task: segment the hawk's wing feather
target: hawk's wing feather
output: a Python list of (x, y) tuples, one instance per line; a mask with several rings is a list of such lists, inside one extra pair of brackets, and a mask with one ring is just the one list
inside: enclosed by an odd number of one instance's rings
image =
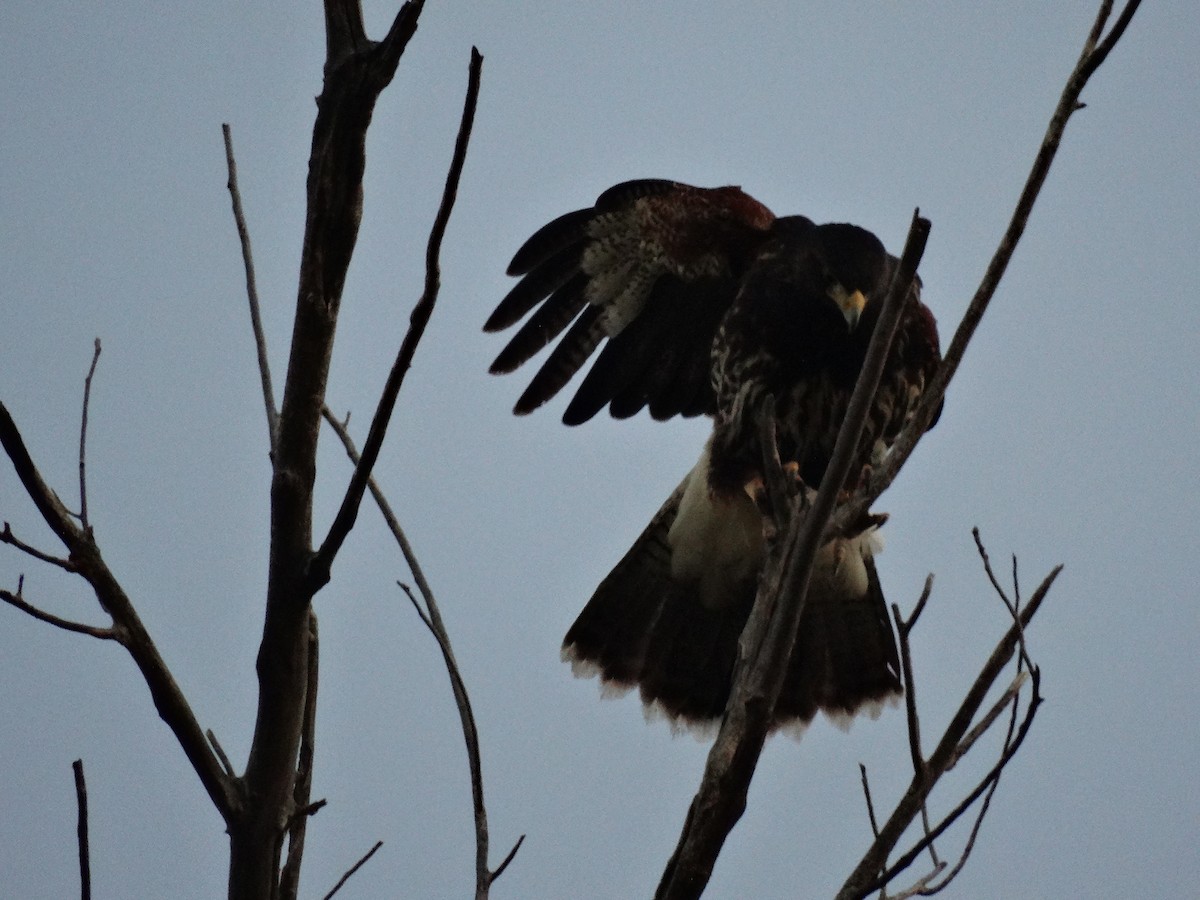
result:
[(558, 290), (581, 271), (582, 247), (578, 242), (562, 248), (542, 261), (513, 287), (493, 312), (483, 327), (485, 331), (492, 332), (506, 329), (520, 320), (544, 298)]
[(530, 383), (515, 405), (514, 412), (519, 415), (528, 414), (554, 396), (576, 373), (605, 336), (600, 307), (588, 306), (583, 310)]
[(535, 355), (557, 337), (577, 317), (587, 304), (585, 294), (586, 278), (581, 272), (577, 272), (555, 290), (522, 326), (493, 362), (490, 370), (493, 375), (511, 372)]
[(641, 315), (605, 344), (567, 408), (563, 421), (571, 425), (584, 423), (608, 404), (614, 418), (628, 418), (649, 405), (655, 419), (665, 419), (675, 415), (693, 416), (714, 411), (715, 398), (711, 385), (711, 352), (713, 337), (736, 286), (728, 279), (711, 279), (701, 283), (686, 283), (671, 275), (663, 276)]
[(508, 267), (507, 274), (511, 276), (527, 275), (549, 260), (559, 256), (569, 249), (580, 246), (587, 236), (587, 227), (594, 214), (594, 210), (582, 209), (563, 214), (540, 228), (518, 249)]
[(768, 236), (775, 217), (764, 206), (735, 187), (705, 189), (665, 180), (646, 179), (619, 184), (601, 194), (592, 208), (564, 214), (536, 232), (516, 253), (508, 272), (524, 276), (490, 316), (484, 329), (494, 331), (509, 327), (537, 308), (493, 363), (492, 372), (508, 372), (530, 359), (575, 320), (518, 402), (515, 412), (527, 413), (556, 395), (607, 337), (608, 341), (563, 417), (568, 424), (581, 424), (609, 404), (614, 416), (632, 415), (648, 405), (656, 418), (712, 412), (714, 403), (710, 377), (712, 341), (720, 322), (736, 296), (738, 276)]

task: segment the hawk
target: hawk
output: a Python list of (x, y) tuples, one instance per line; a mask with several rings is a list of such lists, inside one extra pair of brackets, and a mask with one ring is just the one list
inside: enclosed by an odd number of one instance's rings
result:
[[(872, 233), (851, 224), (816, 224), (802, 216), (779, 217), (737, 187), (700, 188), (665, 180), (636, 180), (617, 185), (602, 193), (591, 208), (569, 212), (541, 228), (516, 252), (507, 273), (522, 277), (486, 321), (485, 331), (500, 331), (526, 319), (490, 367), (493, 373), (510, 373), (563, 334), (515, 405), (516, 414), (527, 414), (553, 397), (595, 356), (562, 417), (567, 425), (583, 424), (606, 406), (614, 417), (627, 418), (647, 407), (653, 419), (707, 415), (713, 430), (693, 468), (594, 594), (566, 635), (561, 653), (578, 675), (597, 675), (611, 689), (639, 688), (648, 712), (663, 712), (675, 726), (703, 725), (721, 717), (729, 694), (738, 641), (752, 604), (764, 558), (763, 522), (750, 488), (761, 476), (760, 416), (766, 397), (773, 396), (780, 456), (807, 486), (819, 486), (897, 262)], [(902, 692), (895, 638), (871, 555), (881, 546), (872, 520), (857, 534), (832, 541), (820, 550), (773, 725), (806, 724), (821, 709), (836, 720), (879, 708)], [(936, 322), (913, 283), (849, 479), (880, 460), (912, 413), (940, 359)]]

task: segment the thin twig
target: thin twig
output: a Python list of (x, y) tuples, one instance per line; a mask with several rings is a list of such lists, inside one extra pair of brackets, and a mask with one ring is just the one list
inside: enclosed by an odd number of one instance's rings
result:
[(78, 463), (79, 471), (80, 503), (80, 521), (83, 528), (87, 531), (91, 531), (88, 514), (86, 476), (86, 441), (91, 387), (93, 378), (101, 351), (101, 343), (98, 337), (94, 341), (94, 351), (91, 363), (85, 381), (82, 407)]
[[(964, 868), (974, 847), (984, 821), (990, 808), (991, 800), (999, 786), (1002, 770), (996, 774), (983, 797), (980, 808), (956, 863), (938, 883), (930, 883), (925, 892), (928, 897), (939, 893), (950, 885)], [(1017, 724), (1017, 715), (1019, 711), (1019, 694), (1014, 693), (1011, 699), (1011, 712), (1001, 752), (1002, 756), (1011, 750)], [(1026, 672), (1019, 671), (1018, 678), (1026, 677)], [(964, 740), (964, 744), (972, 738), (970, 734)], [(1018, 657), (1018, 669), (1021, 665), (1021, 661)]]
[[(905, 623), (897, 604), (892, 604), (892, 613), (897, 626), (900, 656), (905, 688), (904, 694), (911, 761), (913, 765), (915, 782), (925, 784), (930, 776), (921, 746), (919, 715), (917, 705), (914, 671), (909, 637), (912, 629), (931, 593), (932, 577), (927, 577), (924, 590), (910, 619)], [(924, 830), (928, 835), (930, 827), (927, 805), (923, 801), (920, 810)], [(932, 841), (930, 845), (931, 860), (936, 868), (941, 864)]]
[(947, 770), (953, 768), (957, 761), (967, 754), (978, 739), (989, 730), (995, 721), (1017, 698), (1021, 690), (1030, 679), (1032, 670), (1022, 669), (1017, 674), (1001, 696), (978, 722), (962, 739), (955, 753), (950, 759)]
[(907, 900), (912, 897), (926, 895), (931, 882), (945, 867), (946, 863), (937, 863), (933, 870), (920, 878), (908, 888), (895, 895), (892, 896), (891, 900)]
[[(908, 620), (896, 619), (897, 629), (907, 634), (912, 632), (930, 597), (935, 576), (931, 573), (926, 577), (921, 594)], [(899, 610), (893, 605), (894, 616)]]
[(15, 594), (5, 589), (0, 589), (0, 599), (36, 619), (66, 631), (87, 635), (103, 640), (121, 640), (116, 628), (108, 628), (92, 626), (64, 619), (44, 611), (30, 604), (21, 597), (19, 593)]
[(72, 764), (78, 809), (77, 836), (82, 900), (90, 900), (91, 896), (90, 858), (88, 831), (88, 814), (87, 791), (82, 760), (77, 758)]
[(514, 845), (495, 870), (492, 871), (489, 876), (489, 883), (493, 882), (500, 877), (515, 857), (527, 836), (521, 833)]
[(873, 835), (877, 838), (879, 835), (879, 829), (868, 780), (867, 771), (865, 764), (859, 763), (861, 783), (867, 808), (868, 815)]
[(236, 779), (236, 773), (228, 757), (212, 729), (207, 729), (205, 733), (208, 740), (213, 750), (221, 764), (227, 776), (231, 779)]
[(23, 542), (14, 535), (7, 520), (0, 531), (0, 543), (5, 543), (15, 547), (22, 552), (38, 560), (58, 567), (68, 572), (75, 573), (77, 570), (73, 563), (68, 559), (57, 557), (39, 550)]
[(244, 213), (238, 184), (236, 163), (233, 149), (230, 124), (223, 123), (222, 127), (226, 156), (228, 176), (227, 187), (231, 195), (232, 209), (239, 238), (244, 266), (251, 321), (256, 347), (259, 372), (269, 436), (269, 446), (273, 457), (275, 450), (279, 414), (275, 404), (265, 332), (262, 322), (249, 232)]
[(882, 827), (880, 833), (846, 880), (837, 896), (838, 900), (866, 897), (881, 885), (886, 884), (911, 863), (928, 844), (929, 840), (938, 837), (986, 789), (989, 779), (1012, 758), (1027, 734), (1040, 698), (1037, 693), (1039, 678), (1034, 668), (1032, 708), (1024, 720), (1010, 749), (1006, 751), (987, 778), (946, 818), (897, 862), (887, 869), (883, 876), (879, 875), (896, 844), (918, 814), (921, 806), (947, 767), (1000, 673), (1018, 649), (1020, 633), (1036, 614), (1062, 568), (1058, 565), (1048, 574), (1014, 623), (996, 645), (971, 686), (926, 763), (930, 776), (923, 782), (916, 777)]
[(909, 866), (928, 844), (941, 835), (959, 819), (999, 778), (1004, 769), (1019, 749), (1027, 735), (1042, 701), (1039, 691), (1039, 676), (1035, 668), (1033, 672), (1032, 695), (1024, 718), (1012, 741), (1005, 747), (998, 760), (971, 792), (924, 837), (917, 842), (879, 877), (879, 882), (856, 896), (864, 896), (872, 891), (880, 883), (885, 884)]
[[(990, 564), (990, 558), (982, 542), (979, 527), (973, 527), (972, 534), (975, 544), (984, 566), (985, 572), (995, 591), (1014, 621), (1019, 622), (1019, 610), (1017, 604), (1009, 598), (1000, 584)], [(1026, 664), (1033, 666), (1028, 654), (1023, 631), (1020, 635), (1020, 660)]]
[(897, 604), (892, 604), (893, 617), (897, 624), (902, 671), (904, 679), (906, 714), (910, 753), (915, 778), (923, 782), (928, 776), (921, 746), (919, 720), (909, 638), (910, 628), (906, 628)]
[(410, 324), (386, 381), (357, 464), (340, 507), (325, 539), (309, 564), (308, 580), (313, 592), (328, 581), (333, 560), (354, 524), (372, 471), (381, 449), (397, 398), (435, 305), (440, 287), (440, 249), (454, 204), (470, 138), (479, 91), (483, 56), (472, 47), (467, 93), (455, 146), (440, 205), (428, 239), (424, 290), (410, 317)]
[(341, 888), (382, 846), (383, 842), (380, 840), (349, 869), (343, 875), (328, 893), (324, 896), (323, 900), (330, 900)]

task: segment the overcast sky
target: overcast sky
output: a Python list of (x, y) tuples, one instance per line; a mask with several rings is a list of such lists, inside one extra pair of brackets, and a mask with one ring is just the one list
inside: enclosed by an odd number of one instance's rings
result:
[[(708, 745), (644, 721), (635, 697), (607, 702), (559, 661), (559, 642), (575, 615), (699, 452), (704, 423), (598, 420), (573, 430), (559, 424), (563, 400), (524, 420), (508, 413), (528, 377), (485, 374), (502, 341), (479, 328), (509, 284), (503, 273), (512, 252), (540, 224), (630, 177), (667, 177), (703, 185), (738, 184), (776, 211), (865, 225), (897, 252), (915, 205), (934, 223), (921, 274), (946, 341), (995, 246), (1094, 13), (1094, 3), (496, 3), (431, 1), (370, 130), (363, 228), (346, 288), (328, 399), (361, 438), (423, 279), (422, 256), (458, 124), (471, 44), (486, 56), (476, 131), (443, 254), (442, 296), (403, 392), (378, 471), (437, 592), (472, 696), (481, 734), (495, 864), (522, 832), (526, 842), (494, 897), (648, 897), (675, 842)], [(956, 897), (1183, 897), (1200, 884), (1200, 758), (1195, 447), (1199, 440), (1200, 8), (1187, 0), (1149, 0), (1086, 93), (1010, 270), (948, 396), (944, 414), (878, 508), (892, 513), (880, 569), (888, 597), (909, 608), (930, 571), (936, 584), (913, 648), (926, 735), (937, 735), (1006, 622), (971, 546), (976, 524), (1002, 569), (1015, 552), (1027, 593), (1058, 562), (1066, 567), (1028, 638), (1048, 700), (1025, 747), (1006, 774)], [(220, 123), (233, 129), (277, 386), (283, 381), (304, 216), (304, 179), (325, 45), (317, 3), (97, 4), (17, 1), (0, 7), (0, 335), (0, 392), (48, 481), (75, 506), (79, 405), (94, 337), (103, 340), (89, 429), (90, 511), (99, 542), (195, 708), (241, 769), (253, 726), (267, 550), (269, 464), (241, 262), (229, 208)], [(95, 896), (209, 898), (224, 894), (228, 844), (219, 818), (120, 647), (60, 631), (0, 607), (0, 882), (7, 897), (62, 898), (77, 893), (71, 760), (83, 757), (90, 789)], [(411, 576), (374, 512), (366, 511), (318, 599), (322, 674), (314, 796), (330, 800), (310, 826), (301, 895), (319, 898), (376, 839), (385, 846), (343, 891), (349, 897), (467, 897), (474, 879), (469, 785), (456, 712), (436, 647), (394, 584)], [(742, 818), (716, 867), (709, 897), (828, 897), (870, 841), (856, 764), (867, 763), (880, 807), (900, 794), (911, 773), (901, 712), (842, 731), (819, 719), (801, 741), (770, 740)], [(68, 618), (105, 623), (86, 585), (0, 546), (0, 584)], [(58, 550), (6, 463), (0, 466), (0, 518), (42, 549)], [(315, 530), (322, 535), (343, 490), (349, 467), (324, 435)], [(934, 803), (943, 809), (977, 776), (984, 759), (955, 776)], [(395, 6), (371, 0), (369, 33), (382, 37)]]

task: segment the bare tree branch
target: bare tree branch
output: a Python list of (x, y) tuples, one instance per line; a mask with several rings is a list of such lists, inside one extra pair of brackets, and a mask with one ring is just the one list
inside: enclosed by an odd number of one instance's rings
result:
[(455, 200), (469, 142), (479, 90), (483, 57), (472, 47), (468, 87), (456, 143), (440, 206), (428, 240), (424, 290), (410, 317), (410, 327), (404, 338), (386, 382), (358, 462), (341, 505), (326, 537), (310, 565), (309, 574), (313, 593), (328, 581), (333, 560), (354, 524), (367, 486), (367, 482), (379, 454), (396, 400), (435, 305), (440, 286), (440, 248)]
[[(503, 862), (493, 872), (488, 869), (489, 832), (483, 787), (481, 755), (477, 728), (467, 689), (454, 655), (449, 635), (441, 616), (439, 607), (414, 551), (388, 501), (373, 476), (368, 476), (368, 487), (413, 576), (424, 603), (424, 608), (407, 584), (397, 582), (410, 601), (422, 622), (432, 634), (442, 653), (460, 718), (470, 771), (476, 838), (476, 899), (486, 897), (490, 886), (511, 861), (524, 839), (523, 834)], [(360, 458), (356, 447), (344, 424), (326, 407), (322, 410), (325, 420), (338, 436), (350, 460), (357, 466)]]
[(30, 604), (22, 598), (20, 588), (16, 594), (4, 589), (0, 589), (0, 599), (36, 619), (66, 631), (87, 635), (103, 640), (121, 640), (115, 629), (88, 625), (67, 620), (46, 612)]
[(207, 729), (205, 734), (224, 771), (230, 779), (236, 781), (237, 775), (228, 757), (212, 729)]
[[(688, 811), (677, 848), (666, 867), (655, 897), (670, 900), (699, 897), (707, 883), (723, 842), (744, 811), (748, 787), (768, 731), (804, 605), (811, 565), (853, 460), (865, 420), (928, 237), (929, 222), (915, 213), (906, 245), (884, 303), (829, 464), (813, 505), (804, 516), (794, 515), (784, 541), (771, 543), (756, 599), (741, 639), (731, 695), (698, 791)], [(771, 498), (771, 505), (778, 510), (784, 498)]]
[(77, 571), (73, 563), (68, 559), (64, 559), (39, 550), (23, 542), (14, 535), (7, 520), (0, 531), (0, 543), (5, 543), (15, 547), (22, 552), (40, 561), (53, 565), (73, 574)]
[(7, 408), (0, 402), (0, 441), (28, 495), (48, 525), (68, 550), (70, 564), (91, 586), (101, 606), (112, 618), (114, 625), (109, 635), (104, 630), (67, 622), (35, 609), (16, 596), (4, 591), (3, 599), (42, 620), (66, 629), (118, 641), (127, 649), (145, 679), (158, 714), (172, 730), (217, 809), (228, 822), (240, 802), (236, 783), (229, 779), (212, 750), (186, 699), (125, 592), (105, 562), (91, 532), (76, 525), (69, 511), (44, 481), (32, 459), (21, 435)]
[[(864, 896), (881, 884), (885, 884), (909, 866), (926, 846), (952, 826), (985, 792), (990, 794), (1006, 766), (1019, 749), (1028, 733), (1042, 700), (1038, 674), (1035, 669), (1033, 673), (1032, 695), (1023, 720), (1011, 741), (1006, 741), (1000, 757), (991, 769), (949, 814), (901, 857), (882, 875), (877, 883), (856, 896)], [(945, 772), (944, 768), (938, 766), (934, 771)]]
[[(929, 776), (921, 745), (920, 726), (910, 640), (911, 631), (928, 601), (932, 586), (932, 574), (926, 580), (924, 588), (912, 615), (907, 622), (902, 618), (898, 605), (892, 604), (892, 612), (897, 628), (901, 666), (904, 686), (904, 695), (910, 754), (912, 761), (915, 781), (926, 782)], [(929, 835), (930, 827), (927, 806), (922, 802), (920, 811), (925, 834)], [(929, 845), (932, 862), (936, 868), (941, 865), (931, 840)]]
[(82, 759), (77, 759), (72, 764), (78, 809), (77, 828), (77, 837), (82, 900), (90, 900), (91, 894), (90, 859), (88, 833), (88, 818), (87, 791), (83, 768)]
[(1015, 737), (992, 770), (955, 810), (920, 840), (895, 864), (886, 868), (886, 861), (900, 838), (915, 818), (938, 780), (960, 757), (961, 742), (970, 729), (983, 702), (1001, 672), (1018, 648), (1022, 631), (1037, 612), (1062, 567), (1057, 565), (1046, 577), (1017, 619), (997, 644), (947, 726), (934, 751), (925, 762), (926, 777), (916, 776), (882, 828), (879, 836), (864, 855), (837, 895), (838, 900), (864, 897), (888, 882), (911, 863), (930, 841), (942, 833), (981, 795), (1019, 748), (1032, 723), (1040, 698), (1038, 693), (1039, 677), (1033, 669), (1033, 694), (1028, 712)]
[(265, 333), (262, 321), (249, 233), (243, 209), (237, 177), (237, 171), (230, 126), (222, 123), (228, 175), (227, 187), (231, 195), (232, 209), (239, 238), (244, 266), (251, 321), (255, 341), (260, 379), (268, 428), (270, 451), (274, 455), (279, 414), (276, 408)]
[[(972, 533), (975, 544), (984, 566), (985, 572), (995, 591), (1014, 620), (1019, 621), (1017, 601), (1009, 598), (1000, 584), (990, 564), (990, 559), (982, 542), (978, 527), (973, 527)], [(1029, 657), (1022, 633), (1020, 643), (1021, 660), (1032, 668), (1032, 663)], [(1016, 585), (1016, 559), (1014, 555), (1013, 564), (1014, 585)]]
[(382, 847), (383, 842), (380, 840), (344, 874), (329, 892), (324, 896), (323, 900), (330, 900), (355, 873)]
[(80, 499), (80, 523), (87, 532), (91, 531), (88, 515), (86, 478), (86, 441), (91, 387), (93, 378), (101, 352), (101, 343), (98, 337), (94, 340), (94, 354), (85, 381), (82, 407), (78, 463), (79, 473)]
[[(924, 893), (931, 896), (940, 892), (950, 885), (966, 865), (990, 807), (991, 800), (999, 785), (1003, 764), (991, 780), (967, 839), (954, 866), (938, 882), (930, 884)], [(1024, 680), (1019, 684), (1010, 685), (1005, 697), (1011, 699), (1009, 722), (1002, 747), (1002, 758), (1007, 753), (1010, 758), (1015, 751), (1013, 744), (1017, 726), (1017, 715), (1019, 711), (1019, 692)], [(962, 755), (969, 751), (970, 744), (984, 732), (973, 729), (959, 745)], [(1031, 718), (1036, 710), (1037, 692), (1035, 687), (1028, 714)], [(988, 721), (983, 731), (990, 729), (992, 720), (990, 712), (983, 721)], [(1023, 679), (1026, 673), (1019, 670), (1017, 679)], [(1018, 658), (1018, 669), (1022, 663)]]
[(307, 685), (300, 747), (294, 796), (294, 801), (297, 812), (292, 816), (288, 828), (288, 842), (287, 857), (280, 876), (279, 900), (294, 900), (298, 897), (299, 879), (309, 817), (326, 804), (323, 800), (315, 805), (311, 803), (311, 793), (315, 747), (315, 728), (319, 675), (319, 646), (317, 616), (310, 611), (309, 620), (310, 624)]
[(1082, 107), (1079, 98), (1089, 79), (1118, 41), (1141, 1), (1129, 0), (1105, 41), (1095, 45), (1111, 6), (1111, 0), (1105, 0), (1081, 55), (1067, 81), (1008, 225), (945, 354), (941, 365), (925, 389), (919, 407), (893, 444), (884, 463), (873, 470), (871, 479), (838, 511), (838, 523), (854, 522), (890, 485), (929, 426), (961, 361), (966, 349), (1000, 282), (1024, 231), (1035, 203), (1056, 155), (1070, 117)]
[(872, 832), (877, 839), (879, 831), (876, 815), (872, 798), (865, 764), (859, 762), (860, 774), (860, 778), (866, 804), (869, 822), (871, 826)]
[(366, 39), (358, 0), (325, 0), (326, 52), (323, 87), (317, 102), (307, 184), (307, 212), (294, 322), (276, 436), (271, 487), (270, 560), (263, 633), (256, 665), (259, 688), (256, 725), (241, 785), (253, 802), (230, 826), (230, 900), (260, 900), (278, 890), (284, 827), (292, 810), (308, 683), (309, 618), (312, 596), (322, 583), (307, 575), (313, 558), (312, 513), (320, 421), (342, 294), (361, 223), (366, 134), (379, 96), (392, 80), (403, 52), (416, 29), (423, 3), (412, 1), (401, 6), (383, 43)]

